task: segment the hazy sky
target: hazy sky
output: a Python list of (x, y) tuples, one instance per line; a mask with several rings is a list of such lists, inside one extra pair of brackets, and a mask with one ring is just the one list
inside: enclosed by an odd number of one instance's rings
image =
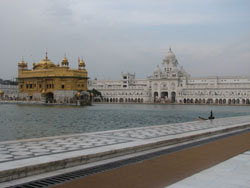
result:
[(33, 60), (37, 62), (43, 59), (47, 50), (49, 57), (54, 63), (60, 62), (66, 52), (71, 68), (76, 68), (78, 56), (83, 57), (86, 63), (90, 78), (107, 79), (119, 79), (121, 72), (135, 72), (137, 78), (144, 78), (152, 73), (158, 64), (160, 65), (170, 46), (176, 55), (179, 62), (190, 75), (195, 76), (244, 75), (250, 75), (250, 0), (244, 0), (122, 0), (4, 0), (0, 0), (0, 78), (11, 79), (17, 76), (17, 63), (24, 57), (31, 69)]

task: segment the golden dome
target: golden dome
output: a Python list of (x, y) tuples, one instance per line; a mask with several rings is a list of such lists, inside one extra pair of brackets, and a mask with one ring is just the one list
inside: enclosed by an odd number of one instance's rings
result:
[(56, 65), (49, 59), (48, 58), (47, 53), (46, 51), (46, 55), (45, 59), (44, 59), (37, 64), (32, 65), (34, 66), (34, 69), (38, 67), (45, 68), (56, 67)]
[(46, 56), (45, 59), (44, 59), (37, 64), (40, 65), (44, 65), (45, 64), (50, 65), (54, 65), (54, 64), (49, 58), (48, 60), (47, 54), (46, 52)]
[(4, 93), (1, 89), (0, 92), (0, 94), (3, 94)]

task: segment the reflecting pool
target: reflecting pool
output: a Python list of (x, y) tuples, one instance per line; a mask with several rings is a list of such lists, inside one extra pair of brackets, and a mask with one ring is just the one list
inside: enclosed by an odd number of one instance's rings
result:
[(100, 131), (117, 129), (138, 127), (164, 124), (182, 122), (193, 121), (199, 116), (207, 118), (212, 110), (216, 118), (246, 115), (250, 115), (250, 106), (223, 106), (201, 105), (164, 105), (142, 104), (95, 104), (91, 106), (82, 107), (57, 105), (53, 106), (47, 105), (24, 105), (4, 104), (0, 104), (0, 141), (21, 139), (43, 137), (76, 133), (80, 133)]

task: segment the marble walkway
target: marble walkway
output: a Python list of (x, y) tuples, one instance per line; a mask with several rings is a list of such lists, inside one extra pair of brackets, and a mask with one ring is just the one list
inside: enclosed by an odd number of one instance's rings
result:
[[(90, 162), (90, 158), (97, 161), (103, 159), (104, 153), (106, 158), (116, 156), (114, 155), (119, 155), (119, 151), (124, 154), (134, 153), (134, 152), (138, 151), (138, 148), (148, 146), (145, 150), (157, 147), (157, 143), (168, 145), (167, 140), (176, 140), (176, 143), (181, 142), (180, 138), (186, 138), (190, 137), (192, 140), (195, 135), (210, 135), (213, 133), (223, 133), (223, 131), (228, 130), (233, 131), (237, 129), (242, 130), (240, 129), (250, 128), (250, 116), (242, 116), (240, 117), (234, 117), (203, 121), (198, 121), (182, 123), (146, 127), (129, 129), (116, 130), (92, 133), (70, 135), (42, 138), (12, 141), (0, 142), (0, 182), (7, 181), (18, 178), (21, 178), (29, 175), (42, 173), (68, 167), (75, 165), (82, 164)], [(55, 165), (58, 167), (48, 169), (44, 165), (47, 164), (49, 165), (54, 164), (58, 161), (62, 162), (63, 159), (64, 161), (63, 167), (59, 167), (62, 163)], [(69, 164), (67, 160), (78, 157), (79, 162), (72, 162), (75, 164)], [(35, 165), (36, 167), (34, 172), (29, 173)], [(99, 154), (101, 154), (99, 158), (93, 159)], [(43, 165), (41, 169), (37, 165)], [(22, 173), (18, 172), (20, 168)]]
[(250, 186), (250, 178), (249, 174), (250, 170), (250, 150), (248, 151), (243, 153), (223, 162), (217, 165), (193, 175), (178, 182), (167, 187), (165, 188), (218, 188), (216, 187), (225, 188), (249, 188)]

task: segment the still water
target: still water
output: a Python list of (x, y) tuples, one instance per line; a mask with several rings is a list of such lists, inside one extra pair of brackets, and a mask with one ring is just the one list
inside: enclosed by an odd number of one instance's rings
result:
[(92, 106), (83, 107), (69, 106), (25, 105), (4, 104), (0, 104), (0, 141), (43, 137), (68, 134), (100, 131), (116, 129), (129, 128), (172, 123), (194, 121), (198, 116), (207, 117), (209, 116), (211, 110), (213, 110), (214, 116), (217, 118), (246, 115), (250, 115), (250, 106), (221, 106), (199, 105), (171, 105), (123, 104), (96, 104)]

